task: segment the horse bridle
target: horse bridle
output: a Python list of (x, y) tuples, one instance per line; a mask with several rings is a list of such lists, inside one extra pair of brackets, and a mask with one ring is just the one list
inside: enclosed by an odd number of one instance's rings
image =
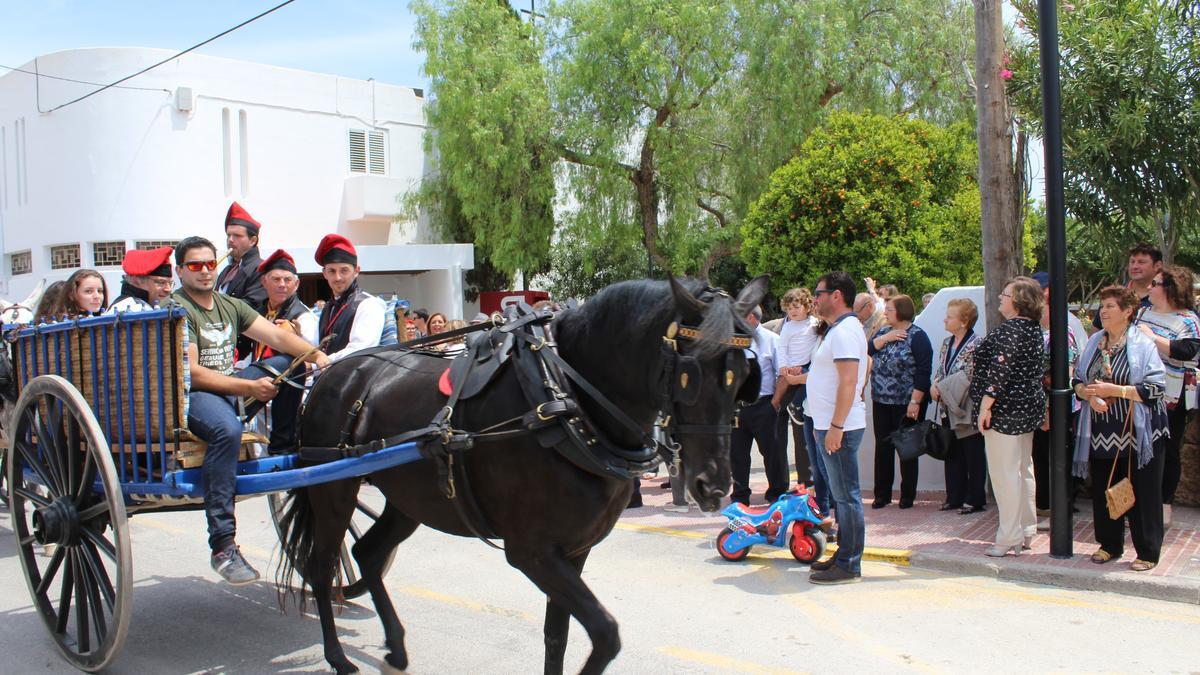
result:
[[(691, 406), (698, 400), (703, 379), (703, 369), (698, 358), (680, 352), (679, 341), (699, 341), (704, 339), (698, 327), (684, 325), (678, 319), (669, 324), (662, 339), (663, 369), (660, 396), (662, 417), (658, 423), (666, 435), (667, 449), (673, 453), (681, 447), (674, 437), (682, 435), (728, 435), (732, 433), (733, 423), (715, 424), (684, 424), (679, 422), (678, 406)], [(738, 360), (745, 364), (745, 356), (741, 350), (751, 346), (752, 340), (749, 335), (735, 333), (732, 337), (719, 341), (730, 348), (726, 353), (723, 376), (719, 379), (721, 388), (727, 390), (735, 385)]]

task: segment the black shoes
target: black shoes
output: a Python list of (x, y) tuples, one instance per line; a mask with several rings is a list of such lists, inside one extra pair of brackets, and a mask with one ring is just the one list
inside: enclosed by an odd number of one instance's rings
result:
[(947, 511), (962, 509), (962, 505), (953, 505), (949, 503), (944, 503), (939, 507), (939, 511)]
[(883, 508), (887, 506), (891, 503), (890, 500), (885, 501), (883, 500), (874, 500), (871, 505), (872, 509), (879, 509)]
[(900, 500), (898, 507), (900, 509), (908, 509), (913, 507), (914, 503), (910, 500)]
[(959, 515), (967, 515), (985, 511), (987, 507), (983, 506), (969, 506), (963, 506), (959, 511)]
[(825, 560), (812, 562), (809, 569), (813, 572), (819, 572), (832, 569), (835, 565), (835, 556), (831, 556)]
[(633, 493), (626, 508), (628, 509), (633, 508), (638, 508), (643, 507), (643, 499), (641, 493)]
[(831, 585), (861, 582), (861, 574), (857, 574), (849, 572), (839, 567), (835, 566), (827, 570), (811, 573), (809, 579), (810, 583), (822, 585)]

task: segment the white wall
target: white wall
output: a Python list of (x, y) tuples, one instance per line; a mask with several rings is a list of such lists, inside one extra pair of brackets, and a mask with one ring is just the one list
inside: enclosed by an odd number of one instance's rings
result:
[[(190, 54), (125, 83), (142, 89), (112, 89), (54, 112), (45, 112), (96, 87), (41, 78), (39, 92), (32, 76), (14, 71), (0, 77), (0, 243), (5, 255), (0, 270), (0, 293), (21, 298), (42, 278), (65, 278), (72, 270), (49, 270), (49, 245), (82, 242), (82, 266), (91, 266), (91, 241), (177, 239), (193, 234), (207, 236), (223, 249), (223, 218), (231, 200), (239, 200), (262, 225), (261, 246), (265, 255), (276, 248), (313, 248), (324, 234), (338, 230), (365, 244), (431, 243), (438, 240), (423, 222), (397, 226), (391, 219), (399, 210), (395, 197), (417, 185), (429, 167), (423, 147), (424, 100), (409, 88)], [(93, 82), (109, 82), (170, 55), (162, 49), (77, 49), (43, 56), (22, 69)], [(374, 129), (386, 132), (386, 175), (363, 176), (349, 171), (348, 130)], [(10, 277), (8, 253), (32, 250), (35, 273)], [(444, 302), (458, 284), (442, 275), (442, 284), (431, 284), (429, 302)], [(192, 89), (193, 111), (177, 110), (176, 93), (181, 86)], [(447, 268), (463, 261), (432, 259), (401, 271)], [(112, 283), (120, 277), (116, 267), (104, 270)], [(352, 209), (345, 204), (349, 193), (356, 195)]]

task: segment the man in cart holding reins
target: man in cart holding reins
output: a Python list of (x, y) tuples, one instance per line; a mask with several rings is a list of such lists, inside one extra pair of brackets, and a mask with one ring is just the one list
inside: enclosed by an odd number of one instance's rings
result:
[[(172, 296), (187, 312), (188, 357), (191, 377), (187, 422), (189, 431), (208, 443), (202, 466), (205, 489), (204, 504), (208, 525), (212, 567), (230, 584), (247, 584), (259, 579), (259, 574), (244, 558), (237, 547), (234, 508), (236, 473), (243, 426), (236, 403), (238, 399), (273, 401), (270, 451), (287, 452), (294, 447), (298, 411), (302, 390), (287, 384), (277, 385), (271, 371), (281, 373), (288, 369), (293, 357), (302, 356), (320, 369), (330, 364), (329, 358), (298, 335), (263, 318), (245, 302), (214, 291), (217, 262), (216, 247), (203, 237), (188, 237), (175, 247), (176, 271), (183, 287)], [(234, 373), (235, 347), (241, 335), (267, 345), (279, 354)]]

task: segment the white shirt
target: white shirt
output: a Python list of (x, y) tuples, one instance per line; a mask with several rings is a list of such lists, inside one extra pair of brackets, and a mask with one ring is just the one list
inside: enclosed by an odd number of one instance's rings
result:
[(812, 353), (818, 342), (816, 331), (818, 321), (814, 316), (801, 321), (787, 321), (781, 326), (779, 353), (780, 369), (804, 365), (810, 362)]
[(807, 398), (809, 414), (813, 418), (815, 430), (827, 431), (831, 426), (836, 404), (839, 382), (836, 361), (857, 360), (857, 376), (851, 408), (842, 425), (844, 430), (864, 429), (866, 425), (865, 403), (862, 394), (866, 381), (868, 357), (866, 339), (861, 322), (853, 314), (849, 314), (831, 327), (813, 353), (807, 383)]
[(746, 350), (748, 357), (756, 358), (761, 372), (761, 380), (759, 396), (774, 395), (779, 370), (777, 353), (780, 337), (760, 324), (755, 331), (750, 348)]
[(102, 313), (107, 314), (112, 314), (120, 312), (135, 311), (145, 311), (155, 309), (154, 306), (139, 298), (131, 296), (128, 296), (114, 303)]
[(358, 305), (351, 327), (349, 341), (343, 349), (327, 355), (331, 361), (337, 361), (358, 351), (379, 345), (384, 327), (386, 311), (386, 304), (384, 300), (375, 296), (364, 293), (365, 296)]

